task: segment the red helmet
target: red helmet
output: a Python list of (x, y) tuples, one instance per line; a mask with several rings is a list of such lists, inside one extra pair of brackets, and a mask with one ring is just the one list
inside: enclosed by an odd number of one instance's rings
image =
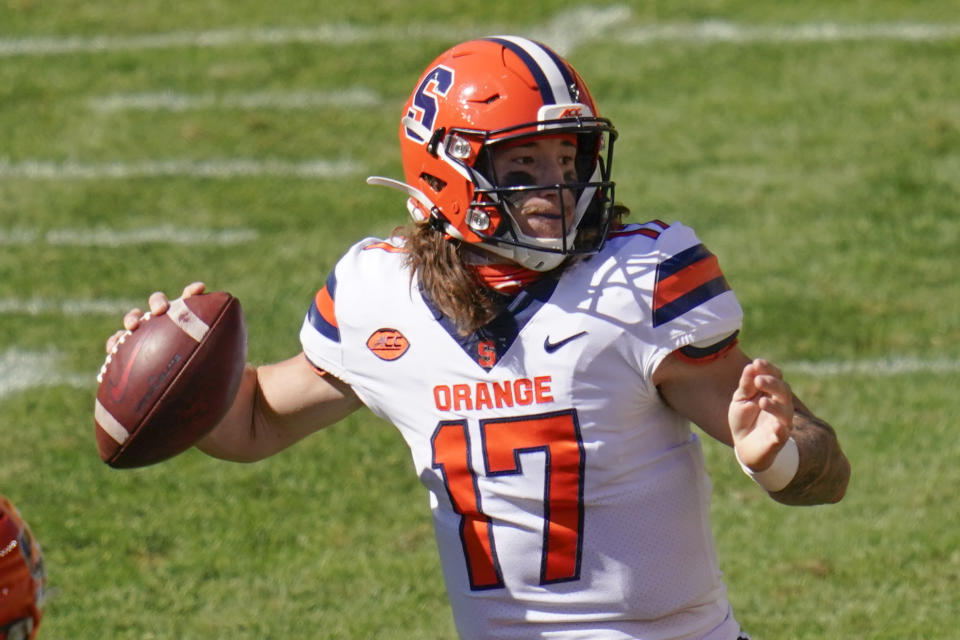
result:
[(16, 508), (4, 497), (0, 495), (0, 640), (25, 640), (34, 638), (42, 615), (42, 606), (45, 587), (45, 575), (41, 550)]
[[(399, 134), (406, 183), (375, 177), (367, 182), (399, 188), (409, 194), (408, 208), (416, 221), (429, 221), (448, 235), (541, 272), (556, 267), (570, 254), (596, 252), (602, 246), (611, 220), (614, 184), (610, 179), (613, 145), (617, 133), (609, 120), (597, 116), (595, 104), (584, 81), (566, 61), (544, 45), (521, 37), (501, 36), (470, 41), (453, 47), (430, 64), (403, 108)], [(576, 140), (576, 180), (555, 185), (501, 184), (491, 167), (490, 149), (503, 142), (559, 134)], [(525, 190), (546, 189), (573, 192), (576, 209), (572, 216), (565, 215), (561, 238), (532, 237), (523, 233), (514, 216), (509, 197)]]

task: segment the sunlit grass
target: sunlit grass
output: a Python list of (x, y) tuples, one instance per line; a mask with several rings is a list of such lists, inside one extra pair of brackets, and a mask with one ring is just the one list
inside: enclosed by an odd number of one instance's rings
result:
[[(631, 220), (678, 219), (694, 227), (719, 258), (746, 311), (741, 343), (747, 352), (785, 362), (906, 357), (960, 359), (960, 83), (956, 83), (958, 41), (716, 44), (675, 43), (633, 47), (599, 37), (569, 55), (621, 132), (616, 158), (617, 196), (632, 208)], [(224, 464), (192, 451), (164, 464), (128, 473), (110, 470), (98, 460), (93, 439), (92, 396), (104, 340), (119, 324), (119, 316), (0, 315), (0, 350), (58, 351), (66, 373), (89, 374), (89, 388), (58, 385), (0, 396), (0, 490), (18, 504), (43, 544), (52, 588), (41, 638), (453, 638), (454, 632), (435, 550), (427, 500), (399, 434), (366, 411), (270, 460), (253, 465)], [(960, 570), (953, 487), (958, 483), (957, 374), (922, 373), (898, 376), (790, 377), (798, 394), (837, 428), (854, 468), (845, 502), (832, 507), (788, 508), (772, 502), (741, 474), (727, 449), (706, 445), (715, 491), (713, 518), (721, 562), (737, 618), (760, 638), (944, 638), (953, 634)], [(296, 44), (3, 58), (0, 62), (0, 160), (93, 163), (166, 159), (279, 158), (293, 161), (350, 158), (370, 173), (400, 176), (396, 131), (399, 107), (421, 70), (445, 45), (438, 39), (339, 48)], [(0, 299), (143, 299), (156, 288), (174, 292), (196, 278), (238, 295), (248, 314), (251, 359), (260, 363), (293, 355), (304, 310), (342, 251), (364, 235), (383, 235), (406, 220), (401, 195), (364, 186), (365, 173), (329, 180), (280, 177), (209, 179), (190, 177), (84, 180), (0, 178), (0, 231), (36, 230), (33, 241), (0, 246)], [(160, 2), (71, 4), (12, 1), (0, 4), (0, 38), (61, 34), (142, 33), (348, 21), (381, 26), (447, 20), (460, 26), (515, 25), (519, 32), (577, 3), (539, 6), (518, 23), (514, 3), (484, 2), (482, 19), (456, 2), (437, 2), (433, 13), (411, 15), (406, 3), (348, 4), (318, 11), (314, 3), (201, 2), (174, 12)], [(630, 14), (638, 22), (714, 19), (777, 22), (958, 20), (951, 3), (801, 3), (639, 3)], [(167, 91), (183, 93), (325, 90), (367, 85), (382, 97), (382, 106), (302, 110), (94, 111), (89, 99), (110, 94)], [(133, 245), (116, 248), (59, 246), (43, 240), (50, 229), (161, 227), (253, 230), (257, 240), (234, 246)]]

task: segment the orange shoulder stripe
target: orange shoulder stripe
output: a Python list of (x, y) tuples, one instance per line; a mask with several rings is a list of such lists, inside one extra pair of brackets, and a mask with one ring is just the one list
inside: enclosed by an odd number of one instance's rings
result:
[(335, 312), (335, 304), (333, 299), (330, 295), (326, 286), (317, 292), (315, 299), (315, 305), (322, 318), (328, 323), (334, 327), (338, 327)]
[(405, 247), (399, 247), (390, 243), (385, 241), (374, 243), (363, 247), (363, 251), (375, 249), (378, 249), (393, 253), (406, 253), (407, 251)]
[(679, 298), (700, 286), (717, 278), (723, 277), (717, 257), (712, 254), (680, 270), (664, 279), (657, 282), (653, 304), (655, 310)]

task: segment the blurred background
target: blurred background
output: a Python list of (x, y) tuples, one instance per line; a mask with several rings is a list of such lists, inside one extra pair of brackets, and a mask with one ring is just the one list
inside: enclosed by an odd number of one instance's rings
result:
[(614, 169), (618, 196), (638, 222), (655, 218), (689, 224), (718, 257), (745, 309), (744, 350), (780, 363), (801, 399), (834, 425), (854, 467), (848, 496), (836, 507), (786, 508), (773, 502), (741, 473), (728, 449), (707, 443), (708, 462), (714, 482), (713, 522), (723, 568), (737, 618), (757, 638), (947, 638), (960, 608), (960, 535), (957, 524), (960, 393), (960, 6), (948, 0), (779, 3), (759, 1), (473, 3), (198, 0), (173, 7), (167, 2), (0, 0), (0, 490), (18, 506), (45, 550), (50, 592), (39, 638), (387, 638), (455, 638), (435, 550), (426, 492), (414, 476), (407, 448), (392, 427), (365, 411), (269, 460), (249, 466), (220, 462), (191, 451), (153, 468), (116, 472), (99, 461), (93, 436), (93, 398), (105, 340), (154, 289), (175, 294), (198, 278), (239, 297), (246, 309), (251, 361), (267, 363), (299, 352), (298, 331), (308, 304), (343, 251), (362, 236), (386, 234), (407, 220), (402, 195), (364, 185), (366, 175), (401, 176), (396, 130), (402, 105), (426, 65), (448, 46), (468, 38), (508, 32), (544, 40), (573, 62), (620, 133)]

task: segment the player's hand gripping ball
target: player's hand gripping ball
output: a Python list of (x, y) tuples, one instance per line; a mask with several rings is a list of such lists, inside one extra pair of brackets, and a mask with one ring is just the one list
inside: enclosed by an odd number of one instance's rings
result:
[(107, 358), (99, 373), (95, 413), (97, 445), (101, 459), (113, 468), (141, 467), (168, 459), (188, 449), (216, 426), (231, 405), (238, 389), (246, 360), (246, 330), (241, 305), (237, 299), (225, 292), (212, 292), (171, 301), (168, 311), (158, 316), (143, 315), (138, 328), (123, 335)]

